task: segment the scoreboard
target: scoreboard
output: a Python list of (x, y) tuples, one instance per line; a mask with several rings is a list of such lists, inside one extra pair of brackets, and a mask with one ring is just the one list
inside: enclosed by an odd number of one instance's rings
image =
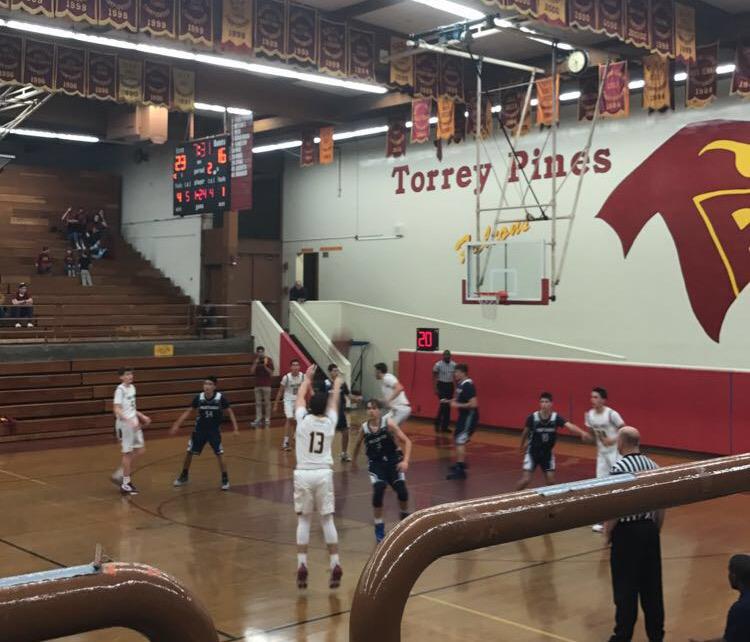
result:
[(173, 212), (176, 217), (207, 212), (214, 213), (221, 212), (229, 208), (231, 175), (229, 153), (229, 139), (226, 134), (193, 141), (184, 144), (175, 149), (173, 169)]

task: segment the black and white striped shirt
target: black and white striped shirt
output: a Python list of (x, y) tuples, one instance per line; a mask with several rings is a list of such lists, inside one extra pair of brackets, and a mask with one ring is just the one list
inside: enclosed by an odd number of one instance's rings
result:
[(456, 363), (452, 360), (446, 363), (442, 358), (441, 360), (435, 363), (433, 367), (433, 373), (436, 373), (438, 381), (442, 383), (454, 383), (454, 374)]
[[(612, 467), (610, 474), (614, 475), (630, 473), (635, 473), (657, 469), (658, 465), (648, 457), (640, 453), (627, 454)], [(619, 518), (619, 522), (628, 522), (648, 520), (655, 521), (655, 512), (648, 512)]]

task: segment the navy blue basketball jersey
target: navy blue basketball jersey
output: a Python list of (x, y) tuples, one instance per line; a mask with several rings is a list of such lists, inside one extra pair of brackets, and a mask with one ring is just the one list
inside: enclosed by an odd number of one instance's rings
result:
[(199, 412), (196, 419), (196, 430), (218, 430), (223, 422), (224, 414), (224, 410), (231, 406), (225, 396), (219, 392), (215, 392), (214, 396), (210, 398), (206, 397), (205, 393), (201, 393), (194, 398), (191, 406)]
[(388, 462), (397, 463), (400, 458), (398, 446), (387, 426), (387, 418), (383, 417), (381, 421), (380, 427), (376, 432), (371, 429), (368, 422), (362, 423), (362, 428), (364, 435), (366, 454), (370, 462)]

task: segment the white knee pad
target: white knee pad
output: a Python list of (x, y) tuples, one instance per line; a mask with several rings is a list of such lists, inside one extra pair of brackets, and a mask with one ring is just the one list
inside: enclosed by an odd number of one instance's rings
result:
[(297, 545), (309, 545), (311, 526), (311, 519), (310, 515), (300, 514), (302, 515), (298, 515), (297, 536)]
[(326, 544), (338, 544), (338, 536), (334, 521), (334, 517), (332, 513), (327, 515), (321, 515), (320, 519), (324, 537)]

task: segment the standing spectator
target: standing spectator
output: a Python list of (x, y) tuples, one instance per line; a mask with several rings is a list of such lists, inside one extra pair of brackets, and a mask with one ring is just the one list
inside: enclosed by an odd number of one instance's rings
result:
[(93, 215), (92, 222), (93, 225), (99, 228), (109, 228), (105, 217), (105, 212), (103, 208), (101, 208)]
[(52, 261), (48, 247), (44, 246), (42, 250), (38, 256), (36, 263), (37, 274), (43, 275), (46, 274), (50, 274), (52, 270)]
[(468, 376), (468, 366), (464, 364), (456, 364), (454, 375), (456, 382), (456, 390), (454, 400), (443, 402), (458, 410), (458, 415), (454, 437), (456, 461), (446, 479), (457, 480), (466, 479), (466, 446), (469, 442), (478, 424), (479, 412), (476, 388), (473, 382)]
[(90, 270), (91, 262), (91, 256), (87, 250), (83, 250), (79, 258), (79, 267), (82, 286), (87, 287), (93, 286)]
[(74, 255), (72, 250), (68, 249), (64, 260), (64, 264), (66, 275), (69, 277), (77, 277), (77, 260)]
[(434, 364), (432, 372), (435, 389), (439, 401), (438, 406), (438, 412), (435, 422), (435, 432), (450, 432), (449, 424), (450, 422), (450, 405), (442, 402), (445, 400), (452, 400), (454, 392), (454, 373), (456, 364), (452, 359), (450, 350), (444, 350), (442, 359)]
[(251, 375), (255, 376), (255, 390), (256, 420), (251, 424), (255, 427), (259, 427), (264, 423), (265, 427), (269, 427), (271, 418), (271, 389), (272, 377), (274, 370), (274, 365), (272, 359), (266, 355), (264, 347), (258, 346), (256, 350), (256, 357), (251, 368)]
[(295, 301), (299, 303), (304, 303), (308, 298), (308, 294), (306, 289), (301, 281), (296, 280), (293, 287), (289, 291), (289, 301)]
[[(25, 283), (21, 283), (18, 288), (16, 293), (11, 301), (13, 305), (12, 314), (13, 318), (21, 319), (25, 318), (30, 320), (26, 324), (29, 329), (34, 327), (32, 320), (33, 316), (33, 300)], [(15, 324), (16, 329), (23, 327), (20, 321)]]
[(82, 222), (84, 215), (83, 209), (79, 207), (75, 213), (70, 206), (62, 216), (61, 220), (66, 226), (66, 232), (69, 243), (73, 249), (81, 250), (84, 249), (81, 237), (82, 226)]
[[(739, 599), (733, 604), (728, 612), (725, 631), (722, 637), (709, 639), (704, 642), (747, 642), (750, 638), (750, 555), (738, 554), (731, 557), (729, 563), (729, 582), (732, 589), (737, 590), (740, 594)], [(690, 642), (699, 642), (694, 639)]]
[[(610, 562), (614, 600), (616, 609), (614, 634), (610, 637), (610, 642), (631, 642), (637, 618), (639, 596), (645, 619), (645, 627), (649, 642), (661, 642), (664, 638), (664, 611), (661, 568), (660, 531), (663, 524), (665, 511), (658, 510), (624, 517), (606, 522), (604, 531), (611, 546)], [(617, 448), (622, 458), (614, 464), (610, 475), (633, 473), (657, 469), (657, 464), (640, 452), (640, 433), (636, 428), (625, 426), (619, 430), (617, 437)]]

